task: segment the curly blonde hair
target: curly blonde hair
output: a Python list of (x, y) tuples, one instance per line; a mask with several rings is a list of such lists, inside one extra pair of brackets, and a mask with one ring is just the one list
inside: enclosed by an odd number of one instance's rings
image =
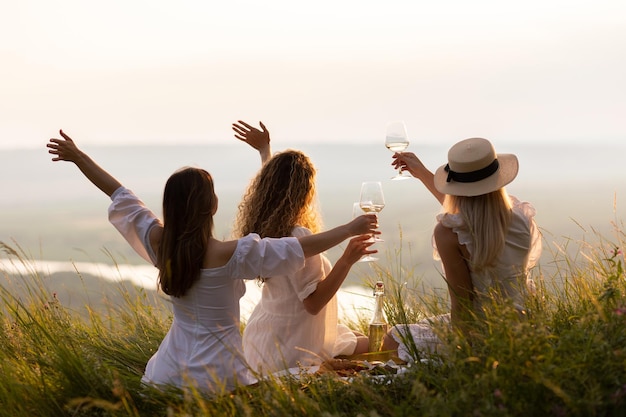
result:
[(250, 233), (256, 233), (263, 237), (277, 238), (290, 236), (295, 225), (305, 227), (313, 233), (319, 232), (322, 227), (316, 199), (316, 188), (315, 181), (316, 171), (310, 159), (300, 151), (292, 150), (287, 150), (276, 154), (263, 166), (249, 186), (238, 208), (234, 231), (235, 235), (240, 237)]

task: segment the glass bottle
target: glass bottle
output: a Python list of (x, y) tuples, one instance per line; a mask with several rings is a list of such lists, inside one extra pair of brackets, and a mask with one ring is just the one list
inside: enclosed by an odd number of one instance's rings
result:
[(373, 316), (370, 322), (369, 329), (369, 352), (377, 352), (381, 349), (383, 338), (387, 332), (388, 325), (384, 318), (383, 309), (384, 285), (382, 281), (377, 281), (374, 287), (375, 306)]

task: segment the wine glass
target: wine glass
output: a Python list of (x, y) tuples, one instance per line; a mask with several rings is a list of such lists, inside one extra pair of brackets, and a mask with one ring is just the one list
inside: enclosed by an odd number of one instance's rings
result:
[[(367, 213), (379, 213), (385, 206), (385, 202), (381, 182), (371, 181), (369, 182), (363, 182), (361, 187), (360, 202), (359, 202), (361, 210)], [(384, 240), (374, 236), (374, 241), (381, 242)]]
[[(353, 208), (352, 215), (353, 213), (353, 218), (355, 218), (362, 214), (362, 210), (360, 204), (360, 202), (354, 202), (353, 204)], [(366, 255), (360, 258), (358, 262), (367, 262), (376, 261), (379, 259), (369, 254)], [(374, 241), (374, 240), (373, 236), (367, 241)]]
[[(387, 129), (386, 133), (385, 146), (393, 152), (403, 152), (408, 147), (409, 143), (406, 127), (403, 121), (394, 121), (387, 124)], [(400, 167), (400, 172), (390, 179), (395, 180), (401, 180), (410, 178), (411, 176), (408, 172), (404, 171)]]

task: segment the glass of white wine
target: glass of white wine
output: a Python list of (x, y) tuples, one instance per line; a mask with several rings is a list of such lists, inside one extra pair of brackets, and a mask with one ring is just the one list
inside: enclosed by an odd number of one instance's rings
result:
[[(393, 152), (403, 152), (408, 147), (409, 143), (408, 137), (405, 124), (403, 121), (395, 121), (387, 123), (385, 146)], [(401, 180), (411, 178), (411, 175), (407, 172), (400, 169), (400, 172), (390, 179), (395, 180)]]
[[(354, 219), (355, 218), (362, 214), (363, 212), (360, 206), (360, 202), (354, 202), (353, 205), (353, 209), (352, 214)], [(378, 258), (375, 257), (370, 254), (368, 254), (360, 258), (358, 262), (367, 262), (378, 261)], [(369, 241), (374, 241), (374, 237), (370, 237)]]
[[(379, 213), (385, 206), (385, 202), (381, 182), (371, 181), (367, 182), (363, 182), (361, 187), (360, 200), (359, 204), (361, 209), (362, 210), (367, 213)], [(384, 240), (374, 236), (374, 241), (381, 242)]]

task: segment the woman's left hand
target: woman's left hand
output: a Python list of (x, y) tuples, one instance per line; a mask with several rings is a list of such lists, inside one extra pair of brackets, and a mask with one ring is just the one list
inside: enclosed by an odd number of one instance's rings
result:
[(248, 144), (259, 152), (263, 164), (269, 160), (271, 156), (270, 137), (269, 132), (263, 123), (259, 122), (262, 131), (243, 121), (239, 120), (238, 122), (232, 124), (232, 128), (235, 133), (236, 138)]
[(235, 133), (235, 137), (240, 140), (247, 143), (255, 149), (260, 151), (270, 145), (270, 136), (269, 132), (263, 123), (259, 122), (262, 131), (256, 128), (243, 121), (239, 120), (238, 122), (232, 124), (232, 128)]
[(365, 255), (377, 253), (379, 251), (374, 249), (370, 249), (368, 248), (376, 242), (370, 239), (370, 235), (360, 235), (351, 239), (349, 243), (342, 256), (346, 261), (351, 265), (357, 262), (361, 257)]

